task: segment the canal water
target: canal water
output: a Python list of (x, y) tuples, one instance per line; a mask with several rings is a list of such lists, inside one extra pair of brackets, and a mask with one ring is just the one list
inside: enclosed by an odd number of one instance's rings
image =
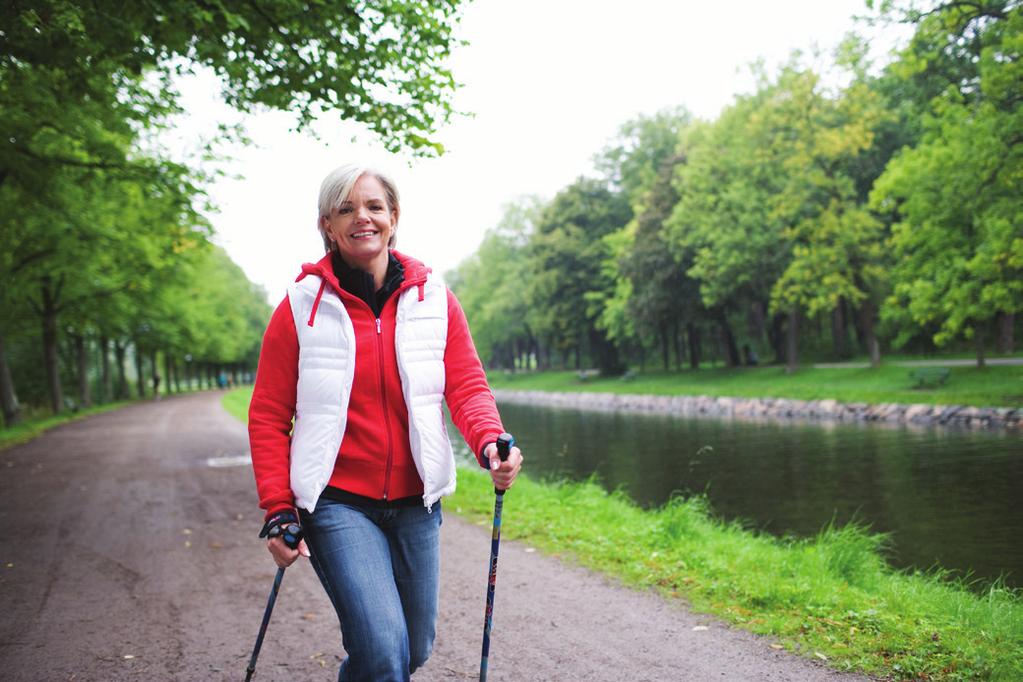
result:
[(607, 489), (624, 489), (640, 506), (660, 506), (674, 494), (706, 494), (716, 515), (777, 535), (812, 536), (833, 520), (840, 525), (855, 519), (892, 537), (888, 558), (893, 565), (926, 569), (937, 566), (987, 581), (1004, 574), (1009, 585), (1023, 586), (1023, 435), (1014, 432), (903, 428), (876, 425), (765, 423), (506, 405), (500, 405), (505, 427), (515, 435), (527, 458), (525, 470), (533, 479), (584, 479), (594, 474)]

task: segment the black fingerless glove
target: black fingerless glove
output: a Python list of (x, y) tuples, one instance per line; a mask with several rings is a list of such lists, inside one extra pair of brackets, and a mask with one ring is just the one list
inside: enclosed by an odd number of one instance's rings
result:
[(290, 511), (276, 513), (266, 521), (259, 534), (259, 538), (267, 538), (281, 537), (290, 548), (297, 549), (298, 545), (302, 538), (302, 530), (297, 516)]

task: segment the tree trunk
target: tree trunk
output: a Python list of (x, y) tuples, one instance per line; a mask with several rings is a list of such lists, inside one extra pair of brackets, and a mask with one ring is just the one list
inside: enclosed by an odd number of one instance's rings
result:
[(998, 313), (996, 318), (998, 330), (997, 343), (997, 349), (999, 353), (1006, 354), (1012, 354), (1014, 349), (1014, 329), (1015, 317), (1014, 313)]
[(143, 353), (136, 342), (134, 346), (135, 354), (134, 352), (137, 377), (137, 392), (139, 398), (145, 398), (146, 394), (144, 368), (143, 366), (144, 362)]
[(777, 314), (772, 317), (768, 333), (770, 345), (774, 356), (772, 363), (778, 365), (784, 363), (786, 352), (786, 339), (784, 329), (784, 325), (786, 316), (781, 314)]
[(672, 334), (674, 342), (675, 352), (675, 367), (676, 371), (680, 371), (683, 365), (685, 353), (684, 342), (678, 322), (674, 321)]
[(84, 334), (75, 334), (71, 337), (75, 352), (77, 368), (78, 390), (79, 403), (81, 408), (86, 408), (91, 407), (92, 403), (91, 392), (89, 382), (89, 367), (88, 348)]
[(845, 302), (844, 298), (840, 298), (837, 305), (831, 315), (831, 331), (833, 343), (833, 351), (835, 359), (840, 360), (848, 359), (847, 338), (848, 334), (846, 322), (845, 309)]
[(870, 358), (871, 367), (876, 368), (880, 366), (881, 358), (879, 343), (876, 335), (875, 326), (875, 321), (876, 313), (875, 306), (868, 300), (862, 304), (859, 310), (859, 319), (860, 323), (858, 327), (862, 334), (865, 345)]
[(974, 328), (974, 344), (978, 368), (986, 368), (985, 353), (985, 345), (983, 325), (977, 324)]
[(686, 323), (686, 329), (689, 352), (690, 369), (698, 369), (700, 364), (700, 351), (701, 351), (699, 331), (693, 322)]
[(171, 359), (171, 353), (164, 353), (164, 380), (167, 381), (167, 387), (166, 392), (169, 397), (173, 392), (174, 386), (174, 363)]
[(720, 332), (720, 338), (726, 367), (732, 368), (740, 365), (741, 361), (736, 341), (726, 314), (722, 308), (715, 311), (715, 316)]
[(767, 337), (765, 305), (762, 301), (756, 300), (750, 304), (748, 316), (748, 330), (751, 337), (757, 340), (753, 345), (758, 347)]
[(786, 373), (794, 373), (798, 368), (798, 337), (799, 313), (798, 309), (793, 307), (788, 314), (788, 323), (786, 327)]
[(117, 400), (125, 400), (129, 398), (129, 390), (126, 373), (125, 359), (126, 353), (126, 344), (121, 341), (114, 341), (115, 362), (118, 372), (118, 384), (116, 394)]
[(112, 401), (113, 397), (112, 382), (112, 375), (110, 366), (109, 349), (109, 340), (104, 334), (100, 339), (101, 382), (101, 402), (106, 403)]
[(661, 323), (658, 328), (658, 335), (661, 343), (663, 367), (666, 372), (670, 369), (670, 349), (667, 329), (666, 324)]
[(41, 311), (44, 364), (49, 392), (51, 410), (54, 415), (59, 414), (63, 411), (63, 396), (59, 368), (57, 319), (58, 313), (56, 305), (59, 286), (56, 291), (52, 286), (51, 277), (45, 276), (41, 288), (42, 304)]
[(159, 399), (160, 393), (161, 377), (159, 373), (157, 352), (155, 349), (151, 351), (150, 358), (150, 364), (152, 375), (152, 382), (154, 399)]
[(530, 328), (526, 326), (525, 330), (527, 337), (527, 363), (525, 368), (527, 372), (535, 365), (538, 369), (541, 362), (541, 357), (537, 338), (532, 333)]
[(616, 346), (605, 337), (601, 331), (590, 329), (589, 334), (590, 348), (596, 366), (603, 376), (617, 376), (622, 374), (625, 368), (622, 363)]
[(182, 390), (181, 385), (180, 366), (178, 365), (176, 357), (171, 362), (171, 369), (173, 373), (174, 388), (176, 393), (181, 393)]
[(20, 423), (22, 419), (21, 409), (17, 397), (14, 384), (10, 372), (10, 368), (6, 350), (5, 335), (0, 331), (0, 405), (2, 409), (4, 420), (4, 425), (8, 427)]

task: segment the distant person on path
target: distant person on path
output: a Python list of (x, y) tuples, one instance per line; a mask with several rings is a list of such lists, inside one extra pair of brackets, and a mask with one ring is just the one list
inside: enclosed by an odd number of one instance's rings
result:
[[(446, 402), (458, 429), (499, 488), (511, 487), (523, 460), (517, 447), (502, 464), (495, 443), (504, 430), (462, 310), (455, 297), (426, 265), (393, 249), (400, 212), (399, 193), (392, 179), (377, 171), (352, 165), (336, 169), (325, 178), (320, 189), (318, 223), (327, 253), (318, 263), (306, 265), (272, 316), (264, 337), (249, 415), (250, 446), (260, 505), (266, 512), (262, 534), (277, 566), (288, 566), (301, 555), (308, 556), (339, 617), (346, 657), (339, 670), (339, 681), (405, 680), (429, 658), (434, 639), (439, 589), (439, 536), (442, 497), (455, 491), (455, 463), (444, 422), (441, 401)], [(294, 551), (273, 534), (276, 527), (300, 520), (305, 538)]]

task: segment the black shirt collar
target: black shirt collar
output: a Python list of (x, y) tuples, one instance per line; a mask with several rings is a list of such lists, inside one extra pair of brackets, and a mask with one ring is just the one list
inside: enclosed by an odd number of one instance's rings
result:
[(383, 285), (379, 290), (375, 290), (375, 283), (371, 274), (360, 269), (349, 266), (338, 253), (334, 251), (331, 259), (333, 271), (343, 289), (348, 292), (358, 297), (368, 304), (378, 318), (386, 300), (400, 287), (404, 279), (404, 266), (390, 251), (388, 255), (388, 265)]

